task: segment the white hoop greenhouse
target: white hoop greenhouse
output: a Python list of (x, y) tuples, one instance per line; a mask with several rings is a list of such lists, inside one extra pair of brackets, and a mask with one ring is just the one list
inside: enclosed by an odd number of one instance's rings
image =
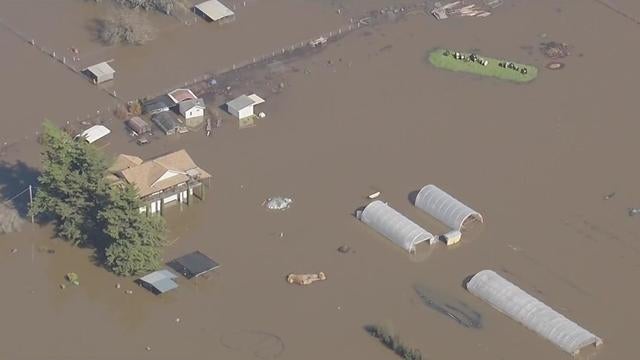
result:
[(415, 201), (415, 206), (426, 212), (449, 227), (455, 230), (462, 230), (465, 224), (468, 219), (475, 219), (483, 223), (482, 215), (464, 204), (436, 186), (434, 185), (427, 185), (422, 188), (418, 194)]
[(435, 240), (435, 236), (430, 233), (383, 202), (376, 200), (367, 205), (360, 215), (360, 220), (368, 225), (382, 235), (386, 237), (397, 245), (411, 253), (415, 253), (415, 246), (420, 243), (427, 241), (432, 244)]
[(490, 304), (494, 308), (538, 334), (572, 355), (576, 355), (584, 347), (590, 345), (600, 346), (603, 340), (562, 315), (491, 270), (484, 270), (474, 275), (467, 284), (468, 291)]

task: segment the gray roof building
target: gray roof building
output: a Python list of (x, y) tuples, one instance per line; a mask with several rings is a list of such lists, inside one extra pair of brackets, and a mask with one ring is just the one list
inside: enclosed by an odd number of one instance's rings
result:
[(153, 114), (151, 120), (167, 135), (172, 135), (176, 133), (178, 126), (177, 117), (175, 113), (167, 111), (164, 111), (159, 113)]
[(196, 5), (195, 6), (196, 11), (200, 13), (205, 16), (209, 20), (215, 22), (225, 22), (234, 20), (235, 15), (233, 11), (219, 1), (217, 0), (209, 0)]
[(178, 287), (178, 284), (174, 281), (178, 276), (168, 270), (164, 269), (162, 270), (156, 271), (146, 275), (138, 279), (138, 282), (143, 286), (149, 290), (157, 294), (162, 294), (174, 289)]
[(106, 62), (103, 62), (98, 64), (93, 65), (86, 68), (85, 71), (89, 77), (93, 80), (94, 83), (98, 84), (114, 79), (115, 70)]

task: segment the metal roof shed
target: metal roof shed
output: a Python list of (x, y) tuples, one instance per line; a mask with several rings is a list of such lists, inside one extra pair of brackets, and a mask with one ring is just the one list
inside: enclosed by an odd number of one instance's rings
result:
[(97, 64), (93, 65), (86, 68), (85, 71), (93, 81), (96, 84), (98, 84), (114, 79), (115, 70), (106, 62), (104, 62)]
[(76, 136), (76, 138), (83, 138), (90, 144), (104, 137), (112, 131), (106, 127), (102, 125), (95, 125)]
[(162, 294), (177, 288), (178, 284), (173, 281), (175, 278), (179, 277), (168, 270), (164, 269), (162, 270), (156, 271), (146, 275), (138, 279), (138, 282), (144, 287), (156, 294)]
[(266, 101), (254, 93), (250, 95), (242, 95), (232, 100), (227, 103), (227, 109), (231, 114), (239, 119), (243, 119), (248, 117), (254, 115), (254, 106), (265, 102)]
[(379, 233), (407, 251), (411, 253), (415, 253), (415, 246), (420, 243), (427, 241), (433, 244), (436, 240), (433, 235), (383, 202), (376, 200), (367, 205), (359, 216), (360, 220), (371, 227)]
[(191, 253), (176, 259), (168, 264), (175, 270), (179, 272), (189, 279), (200, 276), (210, 271), (212, 271), (220, 267), (220, 265), (204, 254), (199, 251), (195, 251)]
[(205, 17), (210, 21), (219, 23), (233, 21), (235, 17), (235, 13), (219, 1), (217, 0), (209, 0), (196, 5), (195, 6), (196, 12), (198, 12)]
[(426, 185), (419, 192), (415, 200), (415, 206), (426, 212), (449, 227), (455, 230), (462, 230), (467, 220), (475, 219), (483, 223), (483, 218), (481, 214), (467, 206), (444, 191), (434, 185)]
[(178, 127), (177, 120), (177, 116), (173, 112), (165, 111), (152, 115), (152, 121), (167, 135), (172, 135), (176, 133)]
[(598, 346), (603, 343), (602, 339), (573, 322), (491, 270), (482, 270), (472, 277), (466, 286), (468, 291), (490, 304), (494, 308), (543, 337), (570, 354), (575, 355), (584, 347), (590, 345)]
[(141, 118), (136, 116), (135, 116), (126, 121), (127, 126), (132, 130), (138, 135), (141, 135), (151, 131), (151, 128), (149, 124)]

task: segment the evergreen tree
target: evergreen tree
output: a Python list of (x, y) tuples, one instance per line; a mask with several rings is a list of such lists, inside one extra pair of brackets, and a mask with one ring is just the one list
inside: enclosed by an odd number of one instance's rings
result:
[(92, 146), (83, 141), (76, 141), (63, 131), (50, 122), (45, 121), (42, 134), (40, 139), (43, 146), (42, 159), (43, 170), (38, 179), (39, 185), (30, 212), (34, 215), (44, 215), (50, 218), (55, 222), (57, 235), (70, 241), (75, 245), (90, 245), (88, 241), (91, 235), (95, 234), (97, 212), (103, 202), (106, 188), (104, 177), (106, 169), (106, 162), (99, 152)]
[(99, 214), (99, 218), (103, 231), (107, 238), (108, 245), (106, 249), (106, 263), (116, 274), (127, 276), (140, 274), (158, 269), (161, 265), (162, 248), (164, 244), (165, 225), (163, 217), (157, 216), (150, 216), (139, 212), (139, 208), (143, 205), (139, 199), (135, 189), (130, 184), (123, 187), (114, 187), (109, 191), (107, 205)]

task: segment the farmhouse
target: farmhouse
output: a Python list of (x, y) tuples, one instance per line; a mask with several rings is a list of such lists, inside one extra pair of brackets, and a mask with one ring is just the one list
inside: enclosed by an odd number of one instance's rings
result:
[(144, 202), (145, 206), (140, 208), (140, 212), (161, 213), (165, 205), (180, 203), (190, 204), (194, 195), (200, 199), (204, 199), (205, 193), (205, 187), (209, 185), (212, 176), (207, 172), (199, 167), (195, 163), (184, 149), (149, 160), (144, 161), (138, 157), (122, 154), (117, 157), (114, 163), (109, 169), (110, 174), (107, 178), (113, 186), (130, 184), (135, 187), (141, 200)]
[(196, 5), (195, 5), (194, 9), (196, 13), (202, 16), (209, 21), (221, 24), (227, 23), (231, 22), (235, 20), (235, 15), (233, 11), (219, 1), (217, 0), (209, 0)]
[(229, 113), (239, 119), (243, 119), (254, 115), (254, 106), (265, 102), (266, 101), (255, 94), (247, 96), (248, 95), (242, 95), (231, 101), (226, 104), (228, 109)]

